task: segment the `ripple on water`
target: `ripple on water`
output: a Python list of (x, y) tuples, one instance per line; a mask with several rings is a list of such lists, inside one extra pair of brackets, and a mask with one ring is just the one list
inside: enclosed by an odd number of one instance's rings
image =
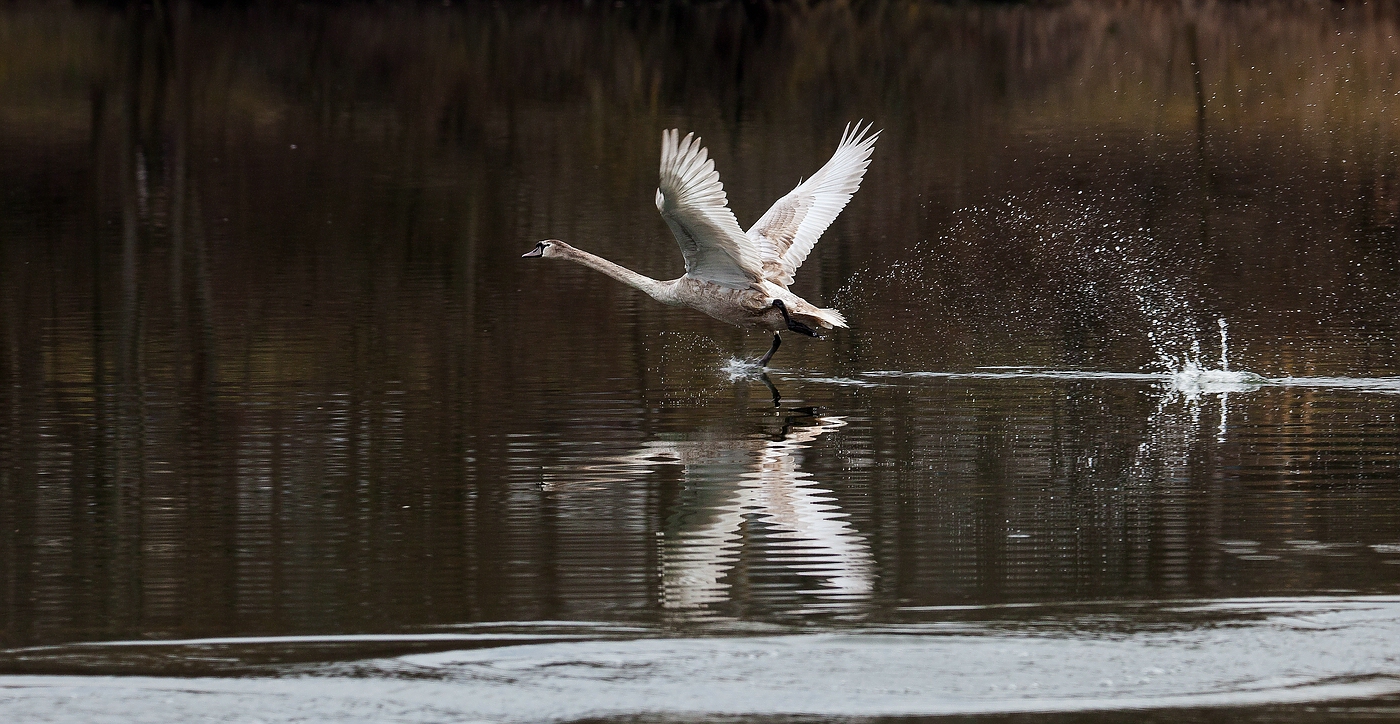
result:
[[(0, 709), (10, 720), (87, 721), (99, 714), (131, 722), (180, 720), (219, 710), (266, 722), (431, 721), (561, 721), (593, 716), (662, 715), (784, 715), (865, 716), (1053, 712), (1256, 705), (1400, 694), (1400, 663), (1394, 660), (1392, 643), (1400, 636), (1400, 598), (1396, 597), (1235, 599), (1149, 603), (1127, 611), (1112, 609), (1112, 631), (1092, 604), (921, 610), (907, 612), (921, 622), (799, 634), (696, 638), (611, 631), (603, 638), (560, 640), (587, 632), (585, 624), (567, 624), (552, 641), (524, 645), (504, 637), (487, 647), (416, 653), (350, 662), (269, 668), (262, 677), (220, 678), (8, 676), (0, 679), (6, 691)], [(177, 642), (215, 658), (223, 647), (255, 645), (251, 639)], [(546, 641), (550, 634), (538, 626), (528, 638)], [(50, 647), (31, 656), (56, 656), (65, 647)], [(271, 639), (269, 645), (285, 649), (298, 643)], [(109, 654), (131, 647), (108, 644)]]

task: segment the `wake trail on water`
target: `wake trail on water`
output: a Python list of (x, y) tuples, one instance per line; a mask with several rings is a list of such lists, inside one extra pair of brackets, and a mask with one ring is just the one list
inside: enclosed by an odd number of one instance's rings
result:
[(877, 370), (854, 373), (851, 377), (815, 375), (797, 376), (804, 382), (859, 386), (894, 386), (899, 380), (934, 379), (967, 379), (1021, 381), (1029, 380), (1131, 382), (1159, 384), (1168, 390), (1186, 394), (1218, 394), (1252, 392), (1271, 387), (1332, 389), (1400, 395), (1400, 377), (1333, 377), (1325, 376), (1285, 377), (1265, 377), (1252, 372), (1191, 368), (1170, 372), (1124, 372), (1026, 367), (1022, 368), (977, 368), (969, 371), (925, 371)]

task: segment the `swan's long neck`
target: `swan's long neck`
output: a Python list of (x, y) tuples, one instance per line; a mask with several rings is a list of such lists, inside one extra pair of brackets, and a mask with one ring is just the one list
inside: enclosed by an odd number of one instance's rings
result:
[(671, 283), (660, 281), (632, 271), (596, 255), (574, 248), (570, 248), (565, 258), (603, 273), (621, 282), (644, 292), (658, 301), (672, 305), (680, 304), (673, 292)]

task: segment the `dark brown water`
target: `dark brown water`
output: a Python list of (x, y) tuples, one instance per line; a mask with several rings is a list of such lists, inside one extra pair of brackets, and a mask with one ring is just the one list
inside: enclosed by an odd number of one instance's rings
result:
[[(1400, 25), (1394, 12), (1357, 4), (953, 6), (890, 2), (845, 6), (559, 4), (75, 7), (17, 4), (0, 9), (0, 714), (18, 720), (527, 721), (626, 716), (1022, 716), (1309, 721), (1400, 717), (1400, 349)], [(652, 204), (662, 129), (702, 134), (744, 226), (828, 158), (845, 124), (863, 117), (884, 130), (862, 188), (801, 269), (794, 291), (843, 311), (852, 325), (823, 341), (789, 338), (770, 375), (780, 406), (753, 363), (768, 343), (691, 311), (670, 309), (585, 268), (518, 257), (539, 238), (560, 238), (660, 279), (683, 272), (680, 253)]]

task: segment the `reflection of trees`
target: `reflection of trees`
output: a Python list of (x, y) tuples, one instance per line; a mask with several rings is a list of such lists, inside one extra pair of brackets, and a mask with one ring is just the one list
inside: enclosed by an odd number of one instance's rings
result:
[[(70, 625), (119, 628), (138, 618), (150, 630), (158, 630), (185, 616), (192, 592), (203, 591), (216, 611), (231, 571), (221, 566), (184, 567), (199, 546), (218, 558), (234, 547), (229, 528), (215, 515), (195, 524), (196, 511), (223, 508), (230, 498), (215, 464), (204, 457), (217, 432), (211, 287), (203, 217), (196, 187), (189, 182), (188, 12), (178, 7), (176, 16), (161, 22), (132, 12), (110, 37), (110, 73), (95, 76), (88, 100), (92, 122), (86, 162), (91, 176), (82, 206), (92, 209), (76, 239), (64, 231), (43, 240), (59, 252), (47, 260), (66, 280), (50, 290), (55, 305), (38, 337), (13, 340), (14, 347), (44, 354), (43, 363), (18, 366), (29, 394), (13, 400), (15, 449), (32, 458), (32, 480), (50, 480), (34, 491), (33, 506), (7, 507), (17, 547), (8, 561), (20, 561), (27, 542), (41, 558), (64, 560), (31, 585), (49, 592), (35, 603), (49, 614), (96, 616)], [(26, 440), (32, 420), (45, 420), (46, 431)], [(185, 475), (191, 470), (205, 471), (196, 485)], [(204, 526), (199, 537), (186, 535), (191, 524)], [(164, 253), (165, 267), (153, 264), (158, 249)]]

